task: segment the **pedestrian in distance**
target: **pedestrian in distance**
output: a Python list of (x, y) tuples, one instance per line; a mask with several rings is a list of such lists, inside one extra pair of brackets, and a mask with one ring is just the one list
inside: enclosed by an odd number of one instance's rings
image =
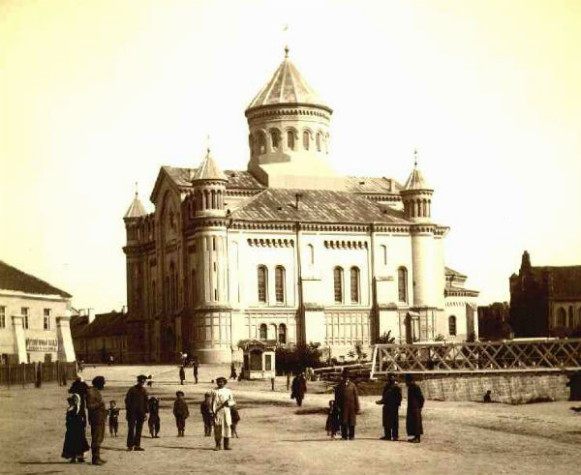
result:
[(145, 450), (141, 446), (141, 437), (144, 422), (147, 420), (148, 408), (148, 395), (147, 390), (143, 387), (147, 378), (144, 374), (137, 377), (137, 384), (130, 388), (127, 393), (125, 398), (126, 416), (128, 424), (127, 447), (128, 451), (141, 451)]
[(180, 384), (183, 385), (185, 380), (186, 379), (184, 366), (181, 366), (179, 370), (179, 374)]
[(185, 396), (183, 391), (176, 391), (176, 400), (174, 401), (173, 412), (176, 421), (176, 425), (178, 430), (178, 437), (185, 437), (185, 432), (186, 420), (189, 416), (189, 411), (187, 403), (184, 397)]
[(392, 440), (397, 441), (399, 437), (399, 409), (402, 399), (402, 392), (397, 382), (395, 375), (389, 373), (387, 380), (387, 382), (383, 390), (382, 399), (376, 402), (376, 404), (383, 405), (382, 416), (382, 420), (384, 431), (384, 436), (380, 438), (383, 440)]
[(67, 398), (68, 406), (66, 413), (66, 431), (62, 454), (62, 458), (70, 459), (70, 463), (85, 463), (84, 453), (90, 449), (85, 434), (85, 422), (81, 410), (81, 400), (79, 394), (73, 394)]
[(211, 391), (211, 406), (213, 417), (215, 444), (216, 443), (214, 450), (218, 451), (222, 449), (222, 441), (224, 450), (231, 450), (230, 443), (230, 439), (232, 436), (232, 420), (231, 409), (235, 404), (232, 391), (226, 387), (227, 381), (225, 377), (218, 377), (216, 380), (217, 388)]
[(405, 378), (406, 384), (408, 388), (407, 409), (406, 429), (407, 429), (408, 436), (412, 437), (407, 442), (420, 443), (421, 437), (423, 433), (422, 415), (422, 411), (424, 404), (424, 397), (420, 388), (414, 380), (413, 375), (407, 374)]
[(234, 362), (231, 362), (230, 377), (230, 379), (235, 380), (236, 380), (238, 376), (237, 374), (236, 367)]
[(342, 373), (342, 379), (335, 389), (335, 404), (338, 408), (340, 413), (341, 431), (341, 436), (343, 440), (353, 440), (355, 436), (356, 417), (360, 412), (360, 406), (357, 387), (350, 379), (348, 370), (345, 367)]
[(483, 398), (483, 402), (486, 403), (491, 403), (492, 401), (491, 394), (491, 390), (487, 390)]
[(325, 426), (328, 437), (329, 435), (333, 440), (340, 429), (340, 414), (334, 400), (330, 400), (329, 403), (328, 414), (326, 422), (326, 426)]
[(148, 426), (150, 434), (152, 438), (159, 438), (160, 426), (159, 406), (160, 402), (159, 398), (152, 396), (148, 398), (148, 410), (149, 414), (148, 421)]
[(197, 358), (195, 356), (193, 359), (193, 375), (195, 384), (198, 384), (198, 379), (199, 363)]
[(300, 372), (293, 380), (292, 384), (291, 399), (295, 399), (298, 406), (300, 407), (307, 391), (307, 384), (305, 374), (304, 372)]
[(208, 437), (212, 435), (213, 420), (213, 416), (211, 406), (211, 392), (206, 392), (204, 396), (204, 401), (200, 405), (200, 410), (202, 417), (204, 425), (204, 435)]
[(108, 418), (110, 437), (117, 437), (118, 429), (118, 421), (120, 409), (116, 407), (116, 401), (112, 399), (109, 403), (110, 405), (108, 411)]
[(86, 401), (88, 412), (88, 419), (91, 429), (91, 442), (92, 464), (99, 466), (107, 462), (100, 457), (100, 450), (103, 439), (104, 439), (105, 427), (107, 416), (107, 410), (101, 392), (105, 385), (105, 378), (102, 376), (96, 376), (92, 381), (92, 387), (88, 388)]

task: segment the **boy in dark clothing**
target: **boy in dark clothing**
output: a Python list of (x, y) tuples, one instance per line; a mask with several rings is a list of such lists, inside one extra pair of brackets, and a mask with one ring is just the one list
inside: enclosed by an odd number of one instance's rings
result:
[(398, 384), (395, 375), (390, 374), (383, 390), (382, 399), (375, 403), (379, 405), (383, 405), (382, 418), (384, 433), (382, 440), (392, 440), (397, 441), (399, 437), (399, 409), (402, 399), (402, 394), (401, 389)]
[(211, 393), (207, 392), (206, 391), (204, 400), (200, 406), (200, 412), (201, 412), (204, 424), (204, 432), (205, 436), (211, 436), (212, 432), (213, 421), (213, 417), (211, 407)]
[(108, 420), (110, 435), (112, 437), (116, 437), (118, 432), (118, 420), (120, 409), (116, 407), (116, 403), (115, 399), (110, 401), (110, 406), (108, 410)]
[(148, 399), (148, 406), (149, 412), (148, 425), (150, 433), (152, 438), (159, 438), (160, 425), (159, 408), (159, 399), (153, 396)]
[(181, 366), (179, 370), (179, 374), (180, 384), (183, 385), (186, 378), (185, 375), (185, 370), (183, 366)]
[(329, 405), (328, 414), (326, 422), (326, 431), (329, 436), (334, 439), (336, 435), (340, 429), (340, 416), (339, 411), (336, 405), (334, 400), (330, 400)]
[(176, 425), (178, 430), (178, 437), (184, 437), (185, 433), (185, 424), (186, 420), (189, 416), (189, 410), (182, 391), (176, 391), (176, 399), (174, 403), (173, 409), (173, 413), (175, 417), (176, 421)]

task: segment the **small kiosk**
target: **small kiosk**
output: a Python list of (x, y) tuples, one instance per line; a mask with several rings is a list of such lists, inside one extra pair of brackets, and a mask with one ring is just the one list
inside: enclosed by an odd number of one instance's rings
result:
[(243, 369), (242, 378), (247, 379), (265, 379), (274, 378), (276, 374), (275, 355), (276, 341), (264, 340), (241, 340), (238, 345), (243, 351)]

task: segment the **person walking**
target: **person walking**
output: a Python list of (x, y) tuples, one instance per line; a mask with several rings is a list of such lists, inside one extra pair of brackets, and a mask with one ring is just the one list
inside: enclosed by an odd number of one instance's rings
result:
[(145, 450), (141, 446), (141, 437), (143, 425), (147, 418), (148, 408), (148, 395), (147, 390), (143, 387), (147, 378), (144, 374), (137, 377), (137, 384), (129, 389), (125, 397), (126, 417), (128, 424), (127, 451), (141, 451)]
[(422, 411), (424, 404), (424, 397), (420, 388), (415, 382), (412, 374), (406, 374), (405, 380), (408, 388), (406, 428), (408, 435), (412, 437), (408, 442), (416, 443), (420, 443), (421, 435), (423, 434)]
[(343, 368), (342, 379), (335, 389), (335, 404), (340, 411), (341, 433), (342, 440), (353, 440), (355, 436), (356, 417), (360, 412), (360, 406), (357, 387), (350, 379), (347, 368)]
[(198, 377), (199, 363), (197, 358), (195, 357), (194, 356), (193, 363), (193, 377), (194, 375), (195, 384), (198, 384)]
[(402, 394), (401, 389), (398, 384), (395, 375), (389, 373), (387, 382), (383, 390), (382, 399), (376, 402), (376, 404), (383, 405), (382, 416), (382, 420), (384, 431), (384, 436), (380, 438), (383, 440), (392, 440), (397, 441), (399, 437), (399, 409), (402, 399)]
[(66, 459), (70, 459), (70, 463), (85, 463), (84, 453), (90, 449), (85, 434), (85, 429), (83, 417), (81, 411), (81, 400), (79, 395), (75, 393), (70, 396), (67, 400), (69, 406), (66, 413), (66, 432), (63, 446), (62, 457)]
[(305, 374), (303, 371), (294, 378), (292, 384), (291, 399), (295, 399), (299, 407), (302, 406), (302, 402), (304, 398), (307, 391), (307, 386)]
[(222, 447), (222, 439), (224, 450), (232, 450), (229, 444), (232, 433), (231, 427), (232, 423), (232, 418), (230, 408), (235, 405), (232, 391), (225, 387), (227, 383), (227, 379), (219, 376), (216, 380), (217, 388), (211, 391), (211, 406), (213, 417), (215, 441), (216, 445), (214, 450), (219, 451)]
[(102, 465), (107, 462), (100, 457), (100, 450), (102, 442), (104, 438), (106, 421), (108, 412), (105, 405), (101, 392), (105, 385), (105, 378), (102, 376), (96, 376), (92, 381), (92, 387), (87, 389), (86, 404), (88, 411), (88, 419), (91, 429), (91, 441), (92, 465)]
[(234, 361), (231, 362), (230, 371), (230, 379), (235, 380), (236, 380), (238, 376), (237, 373), (235, 363)]
[(180, 384), (183, 385), (185, 380), (186, 379), (184, 366), (181, 366), (179, 370), (179, 374)]

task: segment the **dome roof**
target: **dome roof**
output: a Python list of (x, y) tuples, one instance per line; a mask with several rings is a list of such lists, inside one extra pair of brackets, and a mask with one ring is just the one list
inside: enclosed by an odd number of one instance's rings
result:
[(125, 219), (138, 218), (147, 215), (147, 213), (143, 205), (138, 197), (137, 191), (133, 200), (124, 217)]
[(246, 109), (248, 110), (263, 106), (290, 104), (304, 104), (320, 106), (332, 111), (310, 85), (305, 80), (300, 73), (297, 68), (288, 58), (288, 49), (287, 47), (285, 57), (275, 72), (270, 80), (260, 91)]
[(218, 166), (213, 158), (210, 153), (210, 150), (208, 149), (207, 153), (202, 162), (195, 172), (192, 181), (205, 180), (217, 180), (228, 181), (228, 179)]

